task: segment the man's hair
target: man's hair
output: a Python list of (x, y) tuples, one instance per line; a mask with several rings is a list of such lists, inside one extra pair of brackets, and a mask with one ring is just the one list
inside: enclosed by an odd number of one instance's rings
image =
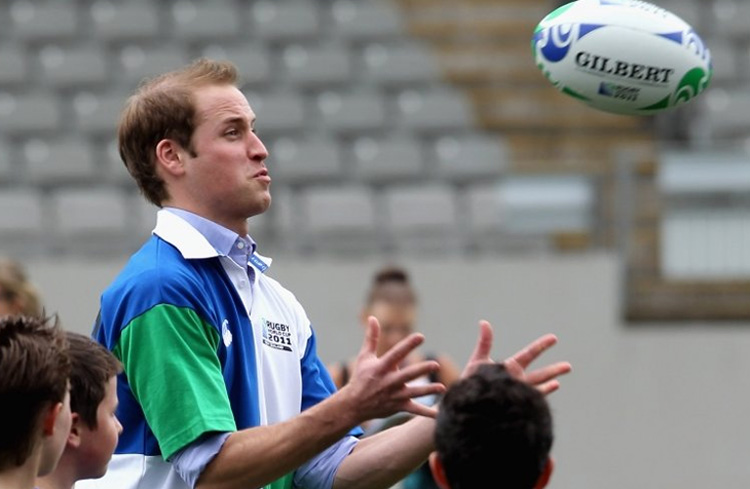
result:
[(545, 468), (553, 440), (552, 418), (549, 407), (542, 393), (528, 384), (512, 377), (501, 364), (488, 364), (480, 366), (476, 373), (459, 381), (450, 387), (443, 398), (438, 415), (435, 436), (436, 450), (445, 470), (446, 477), (452, 489), (473, 489), (486, 486), (488, 481), (494, 481), (490, 485), (507, 489), (532, 489)]
[(87, 336), (72, 332), (66, 332), (72, 367), (70, 377), (70, 399), (71, 411), (78, 414), (83, 423), (91, 429), (97, 429), (97, 408), (104, 398), (108, 381), (122, 371), (122, 366), (118, 359), (103, 346)]
[(228, 61), (217, 61), (201, 58), (180, 69), (166, 73), (142, 83), (134, 95), (127, 100), (119, 121), (118, 136), (120, 156), (129, 172), (136, 181), (142, 193), (152, 203), (159, 206), (169, 197), (164, 181), (157, 175), (155, 150), (158, 143), (164, 139), (172, 139), (184, 148), (194, 154), (191, 141), (196, 124), (196, 116), (194, 91), (199, 88), (214, 85), (236, 84), (238, 79), (236, 67)]
[(18, 313), (31, 316), (43, 316), (42, 306), (38, 291), (29, 280), (21, 264), (9, 258), (0, 258), (0, 300), (4, 300), (11, 304), (17, 309)]
[(64, 399), (68, 386), (70, 363), (66, 339), (56, 317), (43, 318), (38, 316), (7, 315), (0, 318), (0, 405), (3, 411), (0, 421), (0, 469), (22, 465), (30, 455), (39, 438), (40, 423), (45, 410)]

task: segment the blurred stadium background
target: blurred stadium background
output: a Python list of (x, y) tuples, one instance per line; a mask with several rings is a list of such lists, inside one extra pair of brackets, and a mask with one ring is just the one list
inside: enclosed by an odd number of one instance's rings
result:
[(251, 220), (251, 234), (276, 261), (270, 271), (300, 297), (321, 336), (321, 354), (328, 362), (347, 357), (359, 347), (361, 335), (355, 319), (371, 272), (383, 262), (396, 262), (409, 268), (422, 298), (422, 328), (431, 347), (465, 360), (472, 349), (478, 319), (487, 318), (497, 327), (497, 356), (507, 355), (540, 333), (556, 332), (562, 342), (548, 358), (572, 360), (575, 371), (551, 399), (557, 416), (556, 469), (551, 488), (744, 487), (750, 479), (750, 425), (743, 417), (750, 407), (750, 331), (750, 0), (664, 0), (656, 2), (691, 23), (713, 51), (714, 79), (706, 93), (680, 109), (654, 117), (638, 118), (599, 113), (555, 91), (533, 64), (529, 41), (535, 24), (562, 1), (538, 0), (229, 0), (214, 1), (0, 0), (0, 252), (22, 261), (66, 326), (87, 333), (96, 313), (98, 294), (153, 228), (155, 210), (140, 197), (118, 157), (114, 139), (118, 110), (140, 80), (205, 55), (233, 60), (243, 75), (242, 88), (258, 116), (258, 132), (269, 148), (274, 204), (267, 214)]

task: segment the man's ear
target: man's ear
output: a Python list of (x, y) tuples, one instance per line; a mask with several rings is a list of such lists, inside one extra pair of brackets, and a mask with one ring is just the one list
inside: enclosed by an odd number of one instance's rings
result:
[(441, 461), (437, 452), (433, 451), (429, 457), (429, 465), (434, 479), (437, 485), (442, 489), (451, 489), (445, 473), (444, 467)]
[(550, 456), (547, 460), (546, 464), (540, 477), (535, 486), (535, 489), (541, 489), (547, 486), (554, 468), (554, 459)]
[(66, 442), (67, 446), (74, 448), (78, 448), (81, 443), (81, 435), (82, 421), (78, 413), (73, 412), (71, 415), (71, 428)]
[(60, 414), (63, 408), (63, 404), (61, 401), (50, 406), (48, 410), (44, 413), (42, 423), (43, 436), (52, 436), (54, 433), (55, 426), (57, 418)]
[(163, 139), (156, 145), (155, 154), (157, 162), (157, 167), (173, 175), (179, 175), (184, 172), (183, 161), (183, 155), (184, 151), (178, 143), (170, 139)]

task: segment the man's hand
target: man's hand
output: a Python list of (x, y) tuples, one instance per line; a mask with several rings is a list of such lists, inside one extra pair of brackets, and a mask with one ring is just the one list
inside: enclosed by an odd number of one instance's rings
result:
[[(547, 334), (538, 338), (504, 361), (506, 368), (511, 375), (536, 387), (544, 394), (548, 394), (557, 390), (560, 386), (558, 377), (570, 372), (572, 368), (569, 362), (558, 362), (527, 372), (529, 365), (548, 349), (557, 343), (557, 337), (552, 334)], [(477, 344), (461, 376), (467, 376), (472, 374), (481, 363), (495, 363), (490, 356), (493, 338), (492, 327), (488, 321), (483, 320), (479, 322), (480, 332)]]
[(353, 405), (357, 412), (357, 417), (362, 421), (389, 416), (399, 412), (406, 412), (421, 416), (436, 417), (437, 409), (413, 401), (412, 399), (432, 394), (442, 394), (446, 387), (440, 383), (433, 383), (414, 385), (406, 385), (413, 380), (425, 376), (439, 368), (437, 361), (424, 361), (402, 368), (400, 366), (406, 357), (424, 341), (424, 336), (419, 333), (413, 333), (399, 342), (380, 357), (375, 354), (380, 332), (379, 321), (373, 316), (369, 316), (363, 345), (357, 357), (351, 380), (340, 390), (354, 397)]

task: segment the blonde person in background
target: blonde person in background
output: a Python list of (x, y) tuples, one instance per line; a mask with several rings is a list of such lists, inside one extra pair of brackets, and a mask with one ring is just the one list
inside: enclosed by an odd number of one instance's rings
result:
[[(381, 332), (376, 349), (377, 356), (382, 355), (399, 342), (417, 330), (418, 302), (417, 294), (412, 286), (408, 272), (404, 268), (388, 265), (375, 272), (360, 315), (360, 321), (363, 328), (367, 327), (368, 317), (375, 316), (380, 324)], [(448, 387), (460, 378), (460, 370), (448, 355), (427, 351), (413, 350), (403, 361), (399, 368), (404, 368), (430, 359), (439, 362), (440, 369), (413, 381), (414, 384), (438, 382)], [(425, 463), (416, 471), (408, 475), (401, 484), (405, 489), (437, 489), (428, 465)], [(353, 358), (327, 366), (337, 388), (341, 388), (348, 382), (357, 360)], [(407, 413), (399, 413), (391, 417), (372, 420), (363, 424), (366, 436), (403, 422), (410, 417)], [(436, 394), (415, 399), (431, 407), (439, 400)]]
[(0, 316), (6, 315), (21, 314), (29, 316), (39, 316), (43, 315), (42, 304), (37, 288), (29, 281), (25, 271), (20, 263), (9, 258), (0, 257)]

